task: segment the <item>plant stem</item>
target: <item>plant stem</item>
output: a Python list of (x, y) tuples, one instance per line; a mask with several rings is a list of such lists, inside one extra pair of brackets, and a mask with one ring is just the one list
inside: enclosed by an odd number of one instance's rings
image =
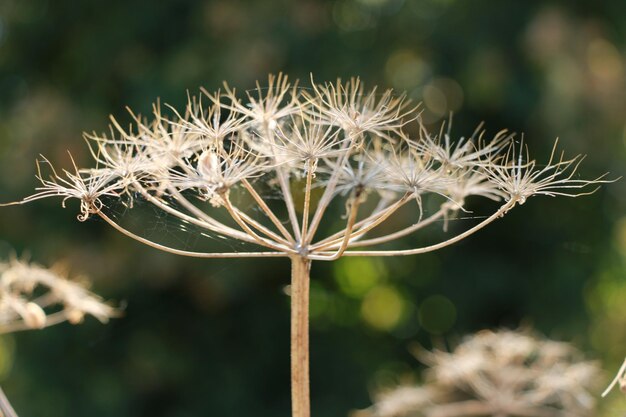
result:
[(0, 411), (2, 416), (5, 417), (18, 417), (17, 414), (11, 405), (8, 399), (1, 388), (0, 389)]
[(309, 361), (309, 297), (311, 260), (300, 256), (291, 257), (292, 267), (291, 292), (291, 385), (292, 417), (310, 417)]

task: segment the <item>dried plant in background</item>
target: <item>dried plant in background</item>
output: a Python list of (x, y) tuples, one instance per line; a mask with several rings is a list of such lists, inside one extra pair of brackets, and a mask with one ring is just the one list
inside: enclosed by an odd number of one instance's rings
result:
[(594, 415), (595, 397), (589, 392), (597, 385), (600, 370), (594, 362), (582, 361), (582, 355), (571, 344), (537, 338), (525, 332), (505, 331), (483, 331), (469, 337), (451, 352), (419, 350), (417, 357), (430, 368), (426, 371), (425, 382), (420, 386), (403, 386), (381, 393), (372, 407), (354, 414), (360, 417), (457, 417), (478, 416), (509, 417), (581, 417)]
[[(134, 124), (126, 128), (113, 118), (109, 134), (86, 134), (95, 163), (93, 168), (56, 171), (45, 158), (39, 165), (51, 170), (49, 177), (40, 169), (38, 177), (41, 183), (36, 193), (17, 204), (55, 196), (80, 200), (79, 221), (96, 215), (127, 236), (165, 252), (201, 258), (288, 257), (292, 262), (291, 299), (292, 412), (294, 417), (310, 416), (308, 335), (309, 275), (312, 260), (331, 261), (344, 256), (395, 256), (425, 253), (449, 246), (485, 227), (533, 195), (576, 196), (594, 192), (584, 188), (604, 181), (602, 177), (592, 180), (579, 179), (577, 169), (582, 157), (566, 159), (555, 148), (547, 164), (540, 165), (529, 158), (526, 147), (506, 131), (500, 131), (489, 141), (484, 130), (479, 128), (472, 136), (454, 141), (445, 127), (433, 134), (422, 125), (417, 108), (411, 105), (404, 95), (397, 96), (390, 90), (380, 93), (377, 89), (365, 90), (359, 79), (312, 85), (304, 90), (280, 75), (269, 77), (267, 86), (248, 92), (243, 99), (228, 84), (221, 90), (190, 98), (184, 111), (155, 104), (150, 118), (131, 113)], [(161, 211), (201, 230), (198, 234), (227, 238), (247, 244), (253, 249), (219, 253), (203, 253), (169, 246), (128, 229), (107, 210), (107, 201), (119, 199), (131, 209), (135, 199), (142, 199)], [(430, 245), (410, 249), (380, 248), (437, 222), (447, 225), (447, 220), (466, 209), (466, 201), (473, 196), (501, 202), (498, 209), (471, 228)], [(401, 210), (413, 212), (403, 227), (392, 231), (380, 227), (391, 217), (400, 216)], [(337, 216), (332, 206), (346, 207), (344, 217)], [(279, 195), (278, 205), (266, 197)], [(335, 230), (319, 235), (334, 226)]]
[(86, 315), (91, 315), (104, 324), (111, 318), (118, 315), (119, 311), (105, 302), (98, 296), (87, 289), (87, 282), (83, 281), (71, 280), (64, 274), (58, 271), (16, 259), (12, 259), (7, 262), (0, 262), (0, 334), (32, 329), (41, 329), (67, 321), (73, 324), (81, 323)]
[[(58, 271), (13, 258), (6, 262), (0, 261), (0, 335), (24, 330), (41, 329), (67, 321), (73, 324), (81, 323), (86, 315), (91, 315), (104, 324), (111, 318), (119, 315), (119, 311), (105, 302), (98, 296), (87, 289), (87, 283), (69, 279), (66, 275)], [(0, 410), (4, 417), (16, 417), (16, 413), (0, 388)]]

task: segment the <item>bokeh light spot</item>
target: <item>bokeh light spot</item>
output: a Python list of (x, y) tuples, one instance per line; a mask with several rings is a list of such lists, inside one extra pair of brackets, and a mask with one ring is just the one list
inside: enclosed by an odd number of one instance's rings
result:
[(5, 336), (0, 338), (0, 378), (3, 379), (7, 376), (12, 366), (14, 358), (15, 346), (14, 339), (10, 336)]
[(510, 70), (503, 55), (500, 50), (485, 48), (474, 53), (468, 62), (463, 84), (466, 88), (466, 98), (471, 107), (495, 109), (500, 107), (505, 97), (510, 74)]
[(426, 76), (430, 73), (430, 66), (426, 63), (412, 51), (405, 49), (400, 49), (393, 52), (389, 57), (385, 65), (385, 74), (388, 81), (394, 88), (403, 89), (410, 89), (421, 84)]
[(448, 110), (448, 106), (446, 97), (443, 91), (437, 87), (434, 83), (430, 83), (424, 87), (423, 95), (424, 103), (429, 110), (434, 114), (438, 116), (444, 116)]
[(624, 72), (622, 59), (619, 52), (615, 46), (607, 41), (602, 39), (594, 39), (589, 45), (587, 51), (587, 58), (590, 71), (598, 79), (605, 82), (615, 82), (621, 80)]
[(333, 19), (336, 25), (342, 30), (349, 32), (363, 30), (375, 26), (376, 22), (370, 10), (350, 1), (344, 1), (346, 0), (336, 2), (333, 8)]
[(447, 108), (447, 112), (454, 112), (458, 110), (462, 107), (464, 96), (463, 90), (459, 83), (453, 79), (449, 78), (438, 78), (433, 81), (433, 84), (441, 91), (442, 91), (446, 98)]
[(379, 330), (391, 330), (397, 326), (402, 320), (406, 308), (405, 301), (397, 289), (386, 285), (381, 285), (371, 290), (364, 299), (361, 308), (361, 314), (366, 323)]
[(622, 257), (626, 258), (626, 216), (620, 219), (617, 223), (615, 227), (615, 242), (616, 246)]
[(328, 295), (324, 288), (323, 289), (319, 283), (313, 281), (311, 282), (310, 297), (310, 303), (309, 314), (312, 320), (321, 316), (327, 311), (330, 300)]
[(433, 295), (424, 300), (419, 307), (419, 318), (421, 326), (431, 334), (442, 334), (449, 330), (454, 324), (456, 320), (456, 309), (454, 305), (447, 297), (440, 295)]
[(388, 275), (383, 263), (379, 260), (372, 258), (364, 258), (343, 258), (339, 261), (335, 263), (335, 275), (336, 281), (341, 291), (345, 294), (352, 297), (358, 298), (362, 297)]
[(357, 0), (357, 2), (370, 7), (380, 7), (385, 5), (391, 1), (389, 0)]

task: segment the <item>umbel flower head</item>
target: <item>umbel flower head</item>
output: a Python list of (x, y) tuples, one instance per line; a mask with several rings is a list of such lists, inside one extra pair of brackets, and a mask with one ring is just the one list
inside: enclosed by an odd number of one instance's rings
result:
[(538, 338), (526, 332), (504, 331), (483, 331), (467, 338), (451, 352), (439, 351), (419, 351), (418, 356), (429, 368), (426, 372), (425, 382), (420, 386), (405, 385), (381, 393), (372, 407), (354, 414), (361, 417), (455, 417), (478, 416), (543, 417), (580, 417), (593, 415), (595, 399), (591, 391), (597, 384), (601, 372), (595, 363), (582, 360), (582, 356), (571, 344)]
[[(513, 134), (500, 130), (490, 141), (481, 127), (470, 137), (453, 140), (448, 129), (431, 134), (420, 121), (418, 108), (392, 91), (366, 90), (359, 79), (312, 85), (310, 89), (301, 89), (281, 74), (268, 78), (268, 84), (240, 98), (230, 86), (212, 93), (203, 89), (199, 97), (190, 96), (184, 112), (155, 103), (151, 118), (130, 113), (135, 124), (125, 129), (113, 118), (109, 134), (86, 134), (95, 163), (93, 168), (57, 171), (44, 159), (51, 175), (38, 174), (41, 184), (36, 193), (19, 203), (50, 197), (80, 200), (80, 221), (96, 214), (129, 236), (164, 250), (192, 256), (303, 256), (308, 259), (332, 260), (342, 256), (412, 254), (442, 248), (474, 232), (534, 195), (575, 196), (594, 191), (586, 187), (605, 181), (602, 177), (591, 180), (579, 179), (577, 169), (582, 157), (556, 157), (556, 146), (547, 164), (540, 165), (529, 157), (526, 146), (517, 142)], [(129, 207), (138, 195), (159, 209), (204, 229), (206, 233), (254, 244), (263, 249), (256, 252), (201, 254), (164, 246), (126, 230), (107, 215), (106, 201), (122, 199)], [(393, 241), (465, 209), (467, 199), (475, 196), (503, 202), (495, 214), (463, 234), (427, 248), (369, 251), (362, 248)], [(328, 207), (337, 199), (347, 207), (343, 228), (321, 237), (318, 230)], [(376, 234), (383, 223), (405, 205), (413, 206), (414, 216), (403, 229), (365, 239), (366, 234)], [(284, 208), (265, 202), (265, 193), (279, 194)], [(249, 211), (237, 206), (243, 195), (257, 206)], [(423, 200), (432, 200), (440, 207), (425, 214)]]
[(70, 280), (59, 272), (32, 263), (28, 263), (14, 258), (6, 262), (0, 262), (0, 334), (32, 329), (40, 329), (66, 321), (75, 324), (82, 322), (85, 315), (90, 315), (105, 323), (111, 318), (119, 315), (119, 311), (103, 301), (100, 297), (89, 291), (85, 285), (74, 280)]

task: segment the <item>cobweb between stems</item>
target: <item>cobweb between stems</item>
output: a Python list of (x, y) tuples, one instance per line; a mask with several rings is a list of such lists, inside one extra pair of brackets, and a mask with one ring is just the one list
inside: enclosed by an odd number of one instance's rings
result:
[[(152, 241), (185, 251), (200, 252), (226, 252), (251, 251), (255, 249), (255, 245), (213, 233), (183, 220), (158, 208), (136, 195), (131, 203), (117, 198), (103, 198), (103, 208), (109, 217), (125, 228)], [(474, 215), (474, 210), (461, 213), (456, 213), (456, 217), (436, 219), (429, 228), (423, 231), (422, 235), (402, 238), (404, 243), (420, 242), (424, 244), (435, 242), (455, 230), (464, 229), (463, 225), (473, 225), (489, 216), (483, 215)], [(344, 198), (333, 202), (327, 210), (334, 215), (324, 219), (320, 226), (323, 231), (334, 231), (340, 229), (346, 220), (346, 205), (348, 200)], [(278, 205), (284, 200), (276, 190), (268, 190), (268, 194), (261, 197), (277, 212), (282, 208)], [(263, 212), (249, 200), (239, 205), (259, 222), (263, 221)], [(413, 206), (401, 209), (397, 214), (407, 223), (414, 224), (419, 220)], [(438, 199), (434, 198), (424, 204), (424, 217), (437, 213)], [(386, 231), (394, 229), (394, 225), (387, 225), (371, 232), (367, 237), (372, 238), (384, 237)], [(86, 221), (104, 224), (103, 220), (97, 217), (92, 217)], [(378, 202), (371, 201), (368, 208), (371, 210)], [(171, 206), (180, 208), (175, 201), (170, 201)], [(393, 245), (387, 243), (386, 248)], [(288, 221), (283, 224), (288, 227)], [(482, 205), (479, 209), (486, 208)]]
[[(222, 236), (180, 219), (173, 215), (163, 211), (138, 196), (133, 202), (132, 207), (129, 207), (129, 203), (115, 198), (106, 199), (103, 203), (108, 216), (123, 227), (152, 241), (182, 250), (199, 252), (204, 251), (246, 251), (254, 249), (254, 246), (228, 237)], [(98, 217), (92, 217), (86, 221), (101, 223), (106, 227), (106, 222)], [(176, 203), (171, 203), (174, 208)]]

